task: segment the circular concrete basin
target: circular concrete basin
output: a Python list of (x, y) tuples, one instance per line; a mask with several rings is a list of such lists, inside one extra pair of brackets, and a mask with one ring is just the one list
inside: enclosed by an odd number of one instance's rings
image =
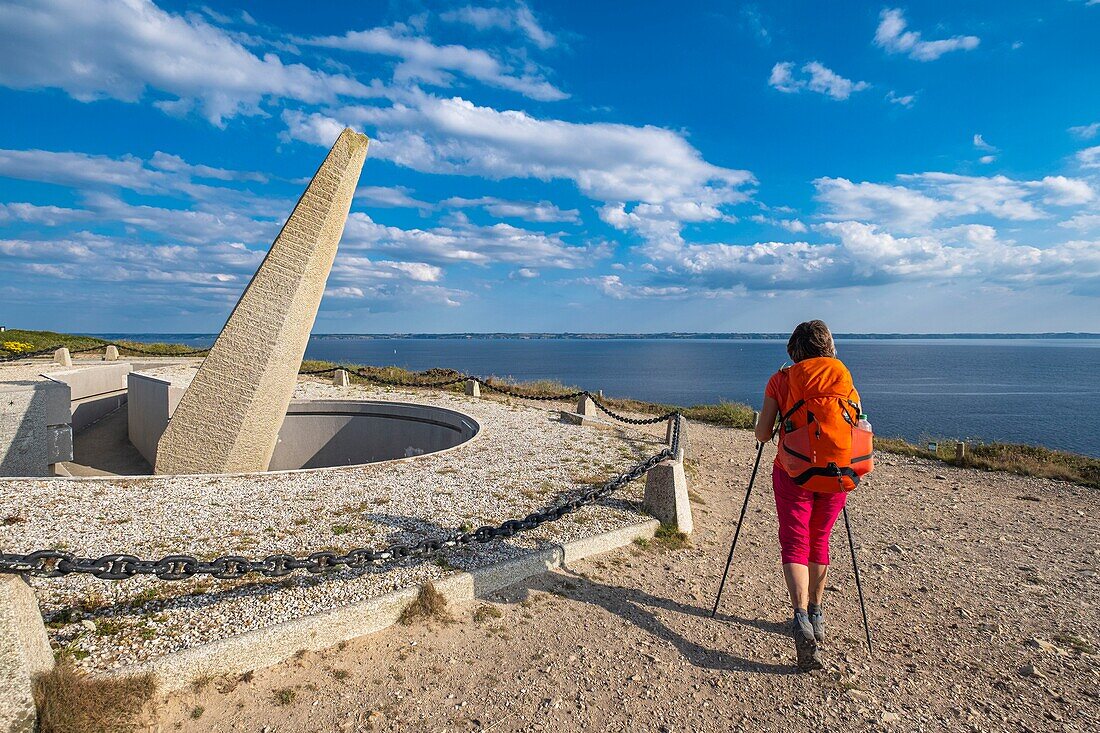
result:
[(449, 409), (428, 405), (380, 401), (319, 400), (291, 402), (268, 470), (277, 471), (355, 465), (405, 458), (447, 450), (472, 439), (481, 428), (472, 417)]

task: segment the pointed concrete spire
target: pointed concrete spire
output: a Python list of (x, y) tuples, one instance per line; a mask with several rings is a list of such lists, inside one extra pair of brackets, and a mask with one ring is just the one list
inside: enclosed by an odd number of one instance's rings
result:
[(155, 464), (156, 474), (266, 471), (297, 381), (297, 374), (335, 256), (369, 145), (366, 136), (345, 128), (310, 183), (252, 279), (173, 414), (159, 442)]

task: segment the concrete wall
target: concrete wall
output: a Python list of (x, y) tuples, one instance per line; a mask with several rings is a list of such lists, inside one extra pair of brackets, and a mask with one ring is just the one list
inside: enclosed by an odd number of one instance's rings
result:
[(50, 476), (50, 464), (72, 460), (72, 445), (69, 418), (70, 393), (68, 386), (58, 382), (38, 380), (28, 380), (0, 384), (0, 476)]
[(158, 443), (173, 413), (184, 393), (186, 388), (171, 385), (170, 381), (144, 374), (133, 372), (128, 374), (128, 432), (130, 441), (152, 466), (155, 462)]
[(468, 416), (443, 408), (415, 404), (363, 401), (296, 401), (291, 403), (279, 434), (279, 438), (270, 465), (270, 470), (286, 470), (360, 464), (409, 457), (448, 449), (471, 439), (479, 430), (478, 424)]
[[(293, 401), (283, 422), (269, 470), (285, 470), (350, 465), (403, 458), (449, 449), (476, 436), (481, 427), (472, 418), (448, 409), (424, 405), (368, 401)], [(183, 394), (185, 388), (173, 386), (166, 380), (135, 372), (129, 375), (128, 429), (130, 441), (151, 465), (155, 459), (159, 441)]]
[(127, 399), (127, 376), (132, 370), (132, 364), (124, 362), (53, 372), (41, 375), (49, 379), (68, 384), (71, 395), (72, 431), (78, 431), (125, 404)]

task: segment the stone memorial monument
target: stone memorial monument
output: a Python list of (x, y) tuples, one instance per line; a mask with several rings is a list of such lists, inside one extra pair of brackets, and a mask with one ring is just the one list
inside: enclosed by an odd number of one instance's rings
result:
[(297, 382), (297, 374), (337, 250), (366, 155), (369, 139), (347, 128), (339, 136), (272, 245), (175, 410), (158, 444), (155, 466), (156, 474), (248, 472), (267, 470)]

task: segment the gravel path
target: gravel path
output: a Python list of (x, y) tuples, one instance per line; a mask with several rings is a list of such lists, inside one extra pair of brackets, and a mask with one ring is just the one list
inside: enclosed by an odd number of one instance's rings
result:
[(159, 730), (303, 733), (318, 731), (855, 731), (1094, 731), (1100, 729), (1098, 695), (1100, 498), (1096, 491), (1052, 481), (957, 469), (916, 459), (882, 456), (877, 470), (850, 502), (877, 649), (875, 661), (868, 660), (842, 524), (834, 535), (834, 567), (825, 601), (832, 640), (825, 652), (827, 670), (807, 675), (793, 674), (793, 645), (786, 633), (787, 608), (780, 575), (774, 508), (767, 471), (754, 493), (719, 619), (708, 618), (754, 454), (750, 433), (692, 424), (690, 439), (697, 460), (692, 466), (696, 531), (690, 548), (672, 551), (655, 547), (622, 549), (531, 580), (455, 613), (456, 624), (398, 627), (237, 679), (222, 679), (159, 702)]
[[(640, 433), (566, 425), (554, 412), (517, 401), (476, 400), (457, 394), (363, 387), (339, 388), (314, 380), (301, 380), (296, 399), (383, 399), (435, 404), (470, 414), (483, 428), (473, 440), (446, 453), (369, 466), (250, 476), (133, 477), (92, 480), (0, 479), (0, 546), (9, 551), (56, 548), (96, 558), (111, 551), (153, 558), (176, 552), (208, 557), (231, 553), (253, 557), (282, 552), (303, 555), (311, 551), (416, 542), (423, 538), (520, 517), (590, 483), (604, 480), (662, 447)], [(613, 499), (512, 539), (442, 553), (436, 563), (409, 563), (366, 572), (345, 571), (315, 576), (302, 572), (277, 580), (251, 576), (233, 582), (202, 579), (167, 583), (152, 577), (107, 582), (86, 576), (33, 580), (55, 646), (69, 650), (85, 668), (111, 669), (270, 624), (375, 596), (449, 573), (514, 557), (546, 543), (558, 543), (635, 523), (643, 519), (632, 503), (641, 499), (642, 483), (638, 482)]]

